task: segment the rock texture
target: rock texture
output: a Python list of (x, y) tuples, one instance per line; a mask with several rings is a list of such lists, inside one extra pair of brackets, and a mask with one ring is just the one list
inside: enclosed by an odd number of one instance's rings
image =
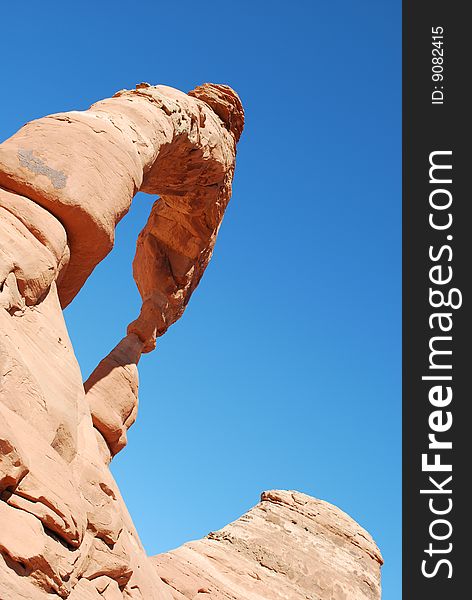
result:
[[(278, 493), (221, 533), (152, 561), (146, 555), (108, 466), (111, 458), (126, 445), (128, 429), (136, 419), (138, 404), (138, 363), (142, 354), (153, 350), (157, 339), (181, 316), (210, 259), (231, 190), (237, 144), (243, 128), (244, 114), (238, 95), (227, 86), (206, 84), (186, 94), (168, 87), (139, 84), (135, 90), (124, 90), (82, 112), (61, 113), (30, 122), (0, 146), (0, 600), (104, 600), (163, 600), (217, 594), (214, 598), (374, 598), (378, 590), (378, 554), (366, 533), (364, 539), (354, 524), (336, 511), (329, 522), (326, 505), (319, 505), (323, 518), (318, 520), (316, 501)], [(132, 270), (142, 298), (142, 310), (128, 327), (121, 342), (104, 358), (84, 384), (61, 311), (72, 301), (92, 271), (113, 247), (115, 226), (126, 213), (137, 190), (160, 195), (139, 238)], [(289, 552), (306, 577), (294, 587)], [(249, 587), (245, 569), (249, 564), (262, 596)], [(277, 574), (272, 591), (265, 569), (273, 568)], [(250, 553), (249, 546), (265, 560), (274, 560), (267, 568)], [(291, 589), (306, 596), (273, 595)], [(333, 584), (331, 596), (323, 595), (329, 578)], [(365, 549), (372, 547), (370, 563)], [(206, 555), (215, 549), (215, 560)], [(293, 519), (307, 527), (302, 531)], [(181, 558), (191, 552), (192, 560)]]
[(169, 586), (174, 600), (373, 600), (380, 598), (380, 568), (383, 562), (379, 551), (369, 534), (342, 511), (330, 504), (293, 491), (270, 491), (262, 494), (260, 503), (236, 521), (218, 531), (210, 533), (205, 539), (188, 543), (173, 551), (154, 557), (153, 563), (162, 580)]

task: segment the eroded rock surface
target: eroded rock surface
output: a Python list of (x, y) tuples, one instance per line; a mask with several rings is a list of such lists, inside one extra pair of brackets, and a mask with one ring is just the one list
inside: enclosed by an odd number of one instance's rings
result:
[(152, 558), (154, 565), (161, 578), (168, 586), (175, 600), (378, 600), (380, 596), (380, 568), (383, 561), (379, 551), (369, 534), (347, 515), (334, 506), (298, 492), (277, 490), (263, 493), (259, 504), (236, 521), (198, 541), (188, 543), (177, 549)]

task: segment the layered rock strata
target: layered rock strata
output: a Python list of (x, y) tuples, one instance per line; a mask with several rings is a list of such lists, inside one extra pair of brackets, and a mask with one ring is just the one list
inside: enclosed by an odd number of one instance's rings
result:
[(187, 543), (173, 551), (154, 557), (152, 561), (162, 580), (168, 585), (175, 600), (377, 600), (380, 596), (380, 568), (383, 561), (379, 551), (371, 536), (346, 514), (332, 505), (297, 492), (273, 490), (262, 494), (260, 503), (236, 521), (198, 541)]

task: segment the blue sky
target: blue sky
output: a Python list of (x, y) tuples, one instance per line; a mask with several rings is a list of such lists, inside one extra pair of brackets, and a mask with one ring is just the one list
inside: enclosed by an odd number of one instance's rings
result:
[[(400, 598), (401, 528), (401, 353), (401, 3), (397, 0), (370, 1), (212, 2), (168, 1), (63, 3), (26, 1), (3, 9), (2, 82), (0, 136), (3, 140), (27, 121), (51, 112), (86, 108), (94, 101), (144, 81), (167, 84), (186, 91), (205, 81), (228, 83), (238, 91), (246, 108), (246, 129), (240, 144), (233, 196), (223, 224), (214, 257), (183, 318), (161, 340), (156, 351), (141, 360), (140, 416), (129, 436), (130, 444), (114, 461), (113, 470), (148, 552), (154, 554), (206, 534), (233, 520), (257, 502), (261, 491), (272, 488), (296, 489), (334, 503), (354, 517), (374, 536), (386, 560), (383, 572), (384, 600)], [(140, 193), (126, 219), (118, 226), (116, 248), (94, 273), (65, 316), (85, 378), (103, 356), (118, 342), (141, 305), (130, 271), (136, 238), (145, 222), (153, 199)]]

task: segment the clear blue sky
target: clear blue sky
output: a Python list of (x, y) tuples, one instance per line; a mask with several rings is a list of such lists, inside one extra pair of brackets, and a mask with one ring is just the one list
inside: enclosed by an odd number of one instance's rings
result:
[[(28, 120), (53, 112), (86, 108), (94, 101), (142, 81), (168, 84), (186, 91), (205, 81), (228, 83), (240, 93), (246, 109), (246, 129), (240, 143), (234, 193), (222, 227), (213, 259), (183, 318), (161, 339), (157, 351), (141, 360), (140, 412), (127, 449), (116, 458), (112, 467), (149, 554), (156, 553), (202, 536), (234, 519), (258, 501), (260, 491), (271, 488), (293, 488), (327, 500), (344, 509), (370, 531), (381, 548), (386, 562), (383, 572), (384, 600), (400, 598), (401, 518), (400, 426), (401, 212), (401, 4), (399, 0), (219, 2), (215, 1), (57, 2), (28, 0), (2, 8), (2, 84), (0, 136), (3, 140)], [(85, 378), (101, 358), (115, 345), (141, 306), (130, 272), (136, 237), (145, 222), (153, 199), (140, 194), (118, 230), (115, 251), (99, 266), (65, 316)]]

